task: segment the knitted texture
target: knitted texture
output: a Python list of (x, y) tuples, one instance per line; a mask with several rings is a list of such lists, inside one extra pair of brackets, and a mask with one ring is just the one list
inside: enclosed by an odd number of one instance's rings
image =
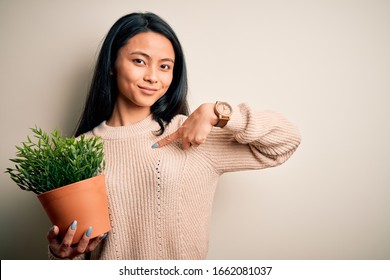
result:
[(206, 259), (208, 249), (209, 225), (211, 217), (212, 205), (218, 179), (224, 172), (259, 169), (275, 166), (285, 162), (300, 144), (300, 135), (296, 127), (279, 114), (268, 111), (253, 111), (246, 103), (235, 107), (231, 119), (224, 128), (213, 128), (208, 136), (206, 142), (198, 147), (185, 150), (181, 149), (181, 142), (177, 141), (160, 148), (154, 149), (150, 147), (159, 140), (176, 131), (187, 117), (178, 114), (169, 124), (162, 136), (156, 136), (155, 132), (159, 130), (159, 124), (153, 120), (151, 115), (145, 119), (133, 125), (118, 127), (109, 127), (104, 121), (86, 136), (101, 136), (105, 144), (105, 156), (106, 166), (105, 171), (112, 229), (105, 240), (91, 254), (91, 259)]

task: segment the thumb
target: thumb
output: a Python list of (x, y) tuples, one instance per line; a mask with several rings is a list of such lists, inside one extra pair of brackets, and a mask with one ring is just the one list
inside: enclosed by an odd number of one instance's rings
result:
[(55, 225), (53, 225), (51, 229), (49, 231), (47, 235), (47, 239), (50, 241), (51, 240), (56, 239), (59, 233), (59, 228)]
[(59, 244), (58, 240), (57, 239), (59, 234), (59, 230), (58, 226), (54, 225), (53, 226), (49, 231), (47, 235), (47, 239), (49, 243), (50, 248), (53, 248)]

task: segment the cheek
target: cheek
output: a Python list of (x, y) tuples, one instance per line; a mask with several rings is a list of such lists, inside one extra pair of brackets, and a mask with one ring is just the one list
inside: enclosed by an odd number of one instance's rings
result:
[(173, 78), (173, 74), (170, 74), (166, 76), (162, 79), (162, 83), (163, 85), (165, 90), (167, 90), (172, 82)]
[(116, 77), (117, 84), (120, 90), (122, 87), (122, 89), (130, 87), (139, 79), (140, 73), (139, 73), (133, 69), (129, 68), (130, 69), (122, 69), (118, 71), (117, 72), (117, 79)]
[(118, 73), (116, 81), (117, 85), (119, 91), (123, 93), (129, 86), (129, 81), (127, 77), (125, 76), (123, 76), (119, 74)]

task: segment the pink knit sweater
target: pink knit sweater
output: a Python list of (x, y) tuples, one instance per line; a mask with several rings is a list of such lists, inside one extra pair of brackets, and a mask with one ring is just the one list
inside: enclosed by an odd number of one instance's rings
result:
[(164, 135), (156, 136), (152, 132), (159, 130), (159, 126), (150, 116), (134, 125), (118, 127), (110, 127), (104, 122), (87, 134), (89, 136), (101, 136), (105, 143), (106, 178), (112, 228), (107, 237), (91, 255), (91, 259), (203, 259), (207, 258), (209, 230), (213, 199), (219, 177), (226, 172), (259, 169), (275, 166), (285, 162), (300, 144), (300, 135), (295, 126), (279, 114), (268, 111), (254, 111), (244, 103), (236, 107), (229, 123), (223, 128), (213, 128), (205, 143), (196, 148), (182, 151), (180, 142), (175, 142), (161, 148), (155, 149), (150, 148), (155, 142), (172, 133), (183, 123), (186, 117), (181, 115), (176, 116), (167, 127)]

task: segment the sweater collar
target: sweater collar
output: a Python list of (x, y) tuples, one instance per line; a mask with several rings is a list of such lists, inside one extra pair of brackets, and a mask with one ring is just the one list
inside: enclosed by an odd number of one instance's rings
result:
[(142, 120), (136, 123), (130, 125), (122, 126), (115, 127), (107, 125), (106, 121), (104, 121), (99, 125), (93, 129), (93, 133), (95, 136), (99, 136), (103, 139), (120, 139), (127, 138), (131, 137), (135, 135), (149, 134), (151, 135), (155, 132), (159, 130), (160, 128), (159, 124), (153, 120), (153, 116), (151, 113), (149, 116)]

